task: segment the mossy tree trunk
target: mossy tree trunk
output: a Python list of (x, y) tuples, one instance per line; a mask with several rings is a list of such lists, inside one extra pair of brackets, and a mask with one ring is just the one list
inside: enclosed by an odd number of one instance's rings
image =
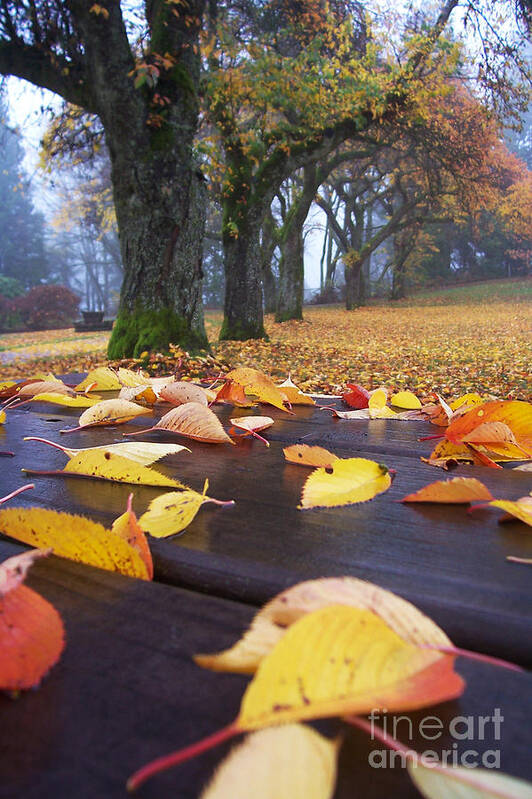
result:
[[(203, 0), (186, 0), (184, 15), (173, 14), (172, 5), (162, 0), (152, 0), (148, 17), (151, 33), (151, 46), (159, 71), (156, 87), (158, 96), (167, 98), (167, 105), (154, 106), (150, 91), (143, 86), (136, 89), (137, 102), (145, 102), (145, 114), (132, 115), (125, 106), (121, 115), (112, 110), (110, 96), (102, 105), (101, 115), (111, 156), (113, 189), (124, 272), (118, 315), (108, 347), (109, 358), (136, 356), (145, 351), (167, 350), (170, 343), (193, 351), (208, 345), (203, 323), (202, 300), (202, 245), (205, 225), (206, 195), (203, 178), (193, 158), (192, 149), (198, 117), (199, 56), (194, 52), (198, 39)], [(172, 52), (173, 60), (166, 69), (161, 69), (156, 55)]]

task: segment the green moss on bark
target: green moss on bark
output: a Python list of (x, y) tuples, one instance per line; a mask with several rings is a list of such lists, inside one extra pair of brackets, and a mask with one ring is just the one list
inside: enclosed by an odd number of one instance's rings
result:
[(245, 325), (241, 323), (237, 323), (232, 325), (224, 318), (219, 338), (221, 340), (228, 340), (243, 341), (251, 339), (261, 339), (270, 340), (263, 326), (259, 326), (251, 324)]
[(112, 360), (129, 357), (138, 357), (143, 351), (154, 352), (167, 352), (170, 344), (178, 345), (192, 353), (202, 349), (208, 349), (208, 340), (192, 328), (185, 318), (167, 309), (151, 310), (147, 308), (130, 313), (122, 311), (117, 317), (108, 347), (108, 358)]

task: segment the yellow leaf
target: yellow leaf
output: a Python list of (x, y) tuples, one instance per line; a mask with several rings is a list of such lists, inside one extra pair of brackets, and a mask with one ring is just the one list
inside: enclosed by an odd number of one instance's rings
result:
[(6, 416), (4, 411), (0, 411), (0, 424), (4, 424), (6, 420)]
[(39, 393), (31, 398), (31, 402), (46, 402), (63, 406), (75, 408), (90, 408), (99, 402), (99, 399), (91, 398), (84, 396), (72, 396), (64, 394), (60, 394), (45, 392), (47, 393)]
[(225, 378), (241, 385), (247, 393), (256, 396), (260, 402), (270, 404), (282, 410), (287, 411), (284, 405), (286, 399), (286, 395), (274, 383), (268, 376), (257, 370), (246, 367), (241, 367), (227, 373)]
[(212, 502), (219, 504), (233, 504), (232, 501), (224, 503), (206, 496), (206, 491), (208, 487), (208, 481), (205, 481), (204, 490), (202, 494), (189, 489), (183, 491), (166, 493), (152, 500), (147, 511), (140, 517), (139, 522), (142, 529), (154, 537), (160, 538), (180, 533), (193, 521), (202, 504)]
[(0, 530), (5, 534), (17, 540), (38, 548), (46, 548), (51, 547), (56, 555), (103, 569), (141, 578), (149, 579), (146, 566), (137, 550), (120, 536), (92, 521), (83, 517), (41, 508), (9, 508), (0, 511)]
[(308, 614), (293, 624), (272, 651), (261, 663), (253, 680), (245, 691), (236, 725), (243, 731), (277, 723), (338, 715), (363, 714), (385, 706), (389, 711), (412, 710), (457, 697), (463, 692), (464, 682), (453, 670), (454, 658), (431, 650), (418, 648), (406, 642), (372, 612), (340, 605), (332, 605)]
[(329, 507), (363, 502), (373, 499), (376, 495), (389, 489), (392, 481), (387, 467), (370, 460), (362, 458), (338, 459), (332, 463), (330, 468), (318, 468), (308, 477), (303, 489), (300, 508)]
[(313, 406), (316, 404), (312, 397), (302, 392), (297, 385), (294, 384), (289, 376), (283, 383), (277, 386), (286, 397), (289, 403), (293, 405), (308, 405)]
[(478, 768), (453, 767), (441, 764), (425, 767), (422, 763), (409, 761), (407, 766), (410, 777), (422, 795), (427, 799), (532, 799), (532, 784), (497, 771)]
[(138, 416), (152, 413), (151, 409), (140, 406), (122, 399), (111, 399), (100, 401), (82, 413), (79, 419), (79, 428), (102, 425), (112, 425), (125, 423)]
[(285, 459), (289, 462), (305, 466), (318, 467), (330, 467), (334, 461), (339, 457), (319, 446), (311, 446), (303, 444), (291, 445), (283, 449)]
[(112, 391), (121, 389), (121, 384), (114, 370), (107, 367), (100, 367), (90, 371), (85, 379), (75, 387), (75, 390), (81, 392), (86, 390), (95, 391)]
[(169, 455), (176, 454), (183, 451), (190, 452), (188, 448), (181, 445), (173, 444), (166, 444), (150, 442), (125, 442), (95, 447), (81, 448), (69, 448), (39, 437), (25, 437), (24, 440), (41, 442), (59, 449), (65, 453), (69, 458), (85, 453), (100, 451), (104, 451), (119, 455), (141, 464), (147, 466)]
[(150, 379), (139, 372), (135, 372), (129, 369), (120, 367), (117, 372), (117, 378), (122, 386), (129, 387), (150, 386), (151, 383)]
[(443, 503), (458, 504), (487, 499), (492, 500), (492, 493), (486, 488), (482, 482), (475, 478), (470, 478), (459, 477), (444, 481), (438, 481), (430, 484), (415, 492), (404, 497), (401, 502), (420, 502)]
[(63, 474), (72, 474), (109, 480), (118, 482), (142, 485), (168, 487), (184, 487), (182, 483), (127, 458), (106, 449), (94, 449), (83, 452), (69, 460), (63, 470)]
[(371, 404), (368, 408), (369, 416), (370, 419), (390, 419), (397, 418), (399, 415), (390, 408), (385, 405), (383, 406), (371, 406)]
[(484, 403), (484, 401), (481, 396), (477, 393), (468, 393), (461, 396), (455, 400), (450, 403), (450, 410), (455, 411), (465, 406), (471, 407), (471, 406)]
[[(499, 508), (503, 510), (512, 517), (514, 517), (520, 520), (526, 524), (532, 527), (532, 497), (526, 496), (515, 501), (503, 500), (493, 500), (487, 504), (491, 506)], [(501, 517), (501, 521), (508, 520), (508, 517)]]
[(387, 392), (381, 388), (373, 391), (368, 401), (368, 408), (382, 408), (386, 405), (387, 399)]
[(418, 646), (452, 647), (448, 637), (431, 619), (420, 612), (415, 606), (398, 596), (372, 583), (348, 576), (304, 581), (282, 592), (265, 605), (255, 616), (249, 629), (239, 641), (229, 649), (213, 655), (197, 655), (194, 659), (200, 666), (217, 671), (228, 671), (242, 673), (254, 673), (262, 660), (283, 636), (290, 625), (306, 614), (333, 604), (340, 604), (361, 609), (371, 610), (408, 643)]
[(393, 395), (390, 401), (391, 405), (404, 409), (416, 410), (422, 407), (419, 399), (410, 391), (402, 391)]
[(210, 782), (201, 795), (201, 799), (249, 799), (251, 786), (253, 786), (253, 799), (328, 799), (332, 797), (336, 780), (336, 766), (339, 741), (331, 741), (308, 726), (297, 724), (289, 724), (258, 731), (246, 737), (242, 743), (232, 749), (227, 758), (221, 763)]

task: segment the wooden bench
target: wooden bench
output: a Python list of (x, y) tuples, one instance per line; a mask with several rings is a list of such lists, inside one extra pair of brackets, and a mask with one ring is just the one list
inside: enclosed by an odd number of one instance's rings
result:
[[(166, 459), (164, 469), (197, 490), (208, 476), (211, 497), (236, 500), (234, 508), (203, 507), (182, 536), (150, 541), (155, 567), (155, 582), (146, 583), (55, 558), (36, 564), (27, 583), (54, 603), (65, 619), (68, 640), (64, 656), (36, 692), (28, 692), (16, 701), (0, 696), (0, 797), (124, 797), (126, 777), (145, 761), (193, 741), (233, 720), (248, 679), (240, 676), (213, 674), (198, 668), (191, 659), (193, 652), (217, 650), (233, 642), (246, 627), (258, 606), (283, 588), (313, 576), (350, 575), (368, 579), (411, 600), (444, 628), (456, 645), (531, 665), (530, 628), (532, 585), (528, 568), (505, 561), (506, 554), (532, 557), (532, 538), (520, 521), (498, 525), (499, 512), (487, 509), (469, 515), (463, 507), (407, 506), (395, 500), (446, 474), (419, 461), (431, 451), (431, 442), (417, 442), (418, 437), (435, 432), (429, 424), (380, 421), (354, 422), (333, 419), (328, 411), (296, 407), (294, 417), (263, 406), (276, 422), (266, 433), (272, 447), (244, 438), (234, 447), (186, 442), (193, 451)], [(508, 773), (532, 780), (530, 723), (532, 676), (459, 659), (456, 666), (467, 680), (467, 690), (459, 700), (429, 710), (447, 721), (456, 715), (487, 716), (498, 706), (502, 711), (501, 768)], [(284, 462), (282, 448), (291, 443), (321, 444), (342, 456), (360, 456), (383, 462), (397, 472), (391, 490), (369, 503), (341, 508), (303, 511), (296, 509), (308, 470)], [(8, 422), (0, 434), (0, 449), (14, 450), (15, 457), (1, 460), (0, 496), (24, 483), (20, 468), (62, 468), (66, 459), (59, 451), (21, 439), (29, 434), (59, 440), (58, 429), (72, 425), (79, 413), (35, 404), (8, 412)], [(82, 479), (35, 477), (35, 490), (24, 493), (11, 504), (36, 505), (83, 514), (108, 524), (124, 510), (131, 486)], [(344, 742), (336, 797), (419, 796), (400, 769), (371, 769), (367, 764), (370, 741), (353, 729)], [(144, 785), (141, 797), (196, 797), (227, 745)], [(497, 497), (515, 499), (530, 492), (530, 474), (463, 466), (452, 474), (479, 477)], [(124, 441), (123, 432), (146, 426), (146, 419), (115, 428), (94, 428), (60, 438), (73, 447)], [(134, 507), (139, 515), (159, 492), (153, 488), (135, 487)], [(23, 548), (4, 538), (0, 543), (1, 560)], [(222, 421), (251, 412), (224, 407), (216, 410)], [(492, 749), (495, 742), (486, 739), (464, 747)], [(430, 748), (448, 748), (453, 742), (447, 736)], [(145, 437), (151, 440), (172, 440), (159, 432)], [(324, 729), (335, 730), (339, 722), (329, 722)], [(429, 711), (411, 714), (414, 721)]]

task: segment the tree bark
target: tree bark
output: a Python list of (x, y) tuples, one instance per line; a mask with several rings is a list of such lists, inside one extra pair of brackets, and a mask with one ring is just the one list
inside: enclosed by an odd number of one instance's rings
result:
[(262, 271), (261, 267), (260, 232), (263, 217), (262, 208), (254, 206), (245, 213), (238, 211), (238, 224), (230, 225), (233, 220), (229, 207), (225, 209), (223, 230), (224, 266), (226, 285), (224, 309), (224, 320), (220, 334), (220, 340), (245, 340), (253, 338), (266, 338), (263, 320)]
[(359, 307), (360, 281), (363, 262), (360, 260), (350, 259), (349, 265), (345, 264), (346, 303), (346, 310), (353, 310)]
[(275, 322), (284, 322), (292, 319), (303, 320), (304, 269), (304, 252), (302, 228), (301, 224), (291, 224), (287, 230), (281, 246), (281, 258), (279, 266), (279, 286)]
[[(149, 159), (130, 162), (121, 154), (113, 160), (113, 178), (116, 212), (124, 270), (119, 310), (108, 349), (109, 358), (137, 356), (143, 352), (166, 350), (170, 343), (192, 351), (209, 346), (204, 329), (201, 291), (202, 279), (202, 243), (205, 219), (205, 191), (203, 179), (189, 158), (183, 154), (178, 159), (172, 147), (169, 155), (155, 154)], [(130, 189), (133, 180), (136, 186), (134, 194)]]

